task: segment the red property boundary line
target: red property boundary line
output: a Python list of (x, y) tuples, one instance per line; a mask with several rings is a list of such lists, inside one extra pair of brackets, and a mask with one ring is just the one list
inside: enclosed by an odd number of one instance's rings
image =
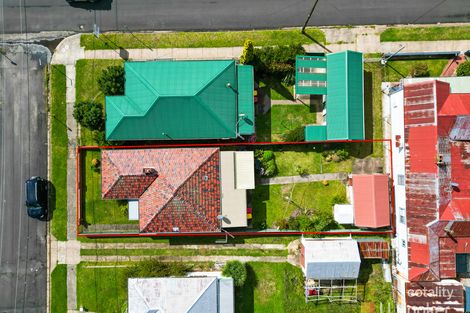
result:
[(80, 233), (81, 183), (81, 152), (86, 150), (107, 149), (141, 149), (164, 148), (199, 147), (221, 147), (244, 146), (286, 146), (309, 145), (339, 143), (363, 143), (386, 142), (389, 146), (390, 170), (391, 192), (391, 230), (381, 231), (327, 231), (313, 232), (291, 231), (278, 231), (238, 232), (229, 232), (234, 236), (279, 236), (302, 235), (362, 235), (366, 236), (379, 235), (386, 235), (393, 236), (395, 233), (395, 203), (394, 199), (395, 195), (393, 176), (393, 164), (392, 139), (371, 139), (369, 140), (338, 140), (320, 141), (298, 142), (246, 142), (224, 143), (205, 143), (171, 144), (140, 145), (130, 146), (77, 146), (76, 151), (76, 231), (77, 237), (104, 238), (109, 237), (208, 237), (215, 237), (226, 236), (225, 232), (201, 233), (153, 233), (149, 234), (135, 233), (92, 233), (86, 234)]

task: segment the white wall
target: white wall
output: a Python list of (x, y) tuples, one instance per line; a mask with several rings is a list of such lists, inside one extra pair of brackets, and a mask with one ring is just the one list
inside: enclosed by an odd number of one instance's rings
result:
[[(408, 242), (406, 220), (406, 191), (405, 193), (406, 178), (403, 185), (399, 184), (399, 176), (405, 175), (405, 157), (404, 134), (404, 121), (403, 98), (403, 90), (390, 94), (389, 101), (391, 117), (391, 132), (393, 159), (393, 175), (395, 191), (395, 205), (396, 237), (395, 241), (396, 251), (396, 265), (398, 273), (402, 277), (407, 278), (408, 270), (408, 257), (407, 246)], [(400, 136), (399, 142), (401, 146), (397, 147), (397, 136)], [(404, 217), (404, 223), (401, 222), (401, 217)]]

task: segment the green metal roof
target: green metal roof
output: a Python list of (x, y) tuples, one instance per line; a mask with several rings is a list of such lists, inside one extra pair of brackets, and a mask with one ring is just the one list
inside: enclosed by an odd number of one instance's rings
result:
[(362, 53), (351, 51), (327, 54), (327, 69), (328, 67), (327, 80), (328, 92), (326, 106), (327, 136), (329, 140), (364, 140), (364, 119), (363, 96), (363, 66)]
[(297, 55), (296, 58), (295, 83), (295, 93), (300, 95), (305, 94), (325, 95), (327, 92), (327, 88), (325, 84), (327, 79), (326, 69), (327, 67), (327, 62), (324, 54), (320, 54), (316, 55)]
[(327, 132), (326, 125), (307, 125), (305, 128), (305, 141), (323, 141), (327, 140)]
[[(125, 96), (106, 96), (106, 139), (111, 140), (151, 140), (232, 138), (236, 138), (238, 81), (235, 62), (230, 60), (219, 60), (215, 61), (173, 61), (125, 62)], [(244, 91), (248, 83), (243, 79)], [(244, 106), (249, 107), (245, 98)]]
[(237, 68), (238, 76), (238, 115), (239, 119), (238, 124), (238, 130), (241, 135), (250, 135), (254, 133), (255, 118), (254, 113), (254, 97), (253, 93), (254, 89), (254, 78), (253, 67), (249, 65), (239, 65)]

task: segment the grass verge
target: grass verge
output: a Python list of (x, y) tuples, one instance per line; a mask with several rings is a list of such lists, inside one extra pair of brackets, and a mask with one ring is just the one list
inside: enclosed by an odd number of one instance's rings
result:
[(380, 39), (382, 42), (399, 41), (431, 41), (454, 40), (470, 40), (470, 26), (448, 26), (450, 27), (437, 26), (433, 27), (395, 27), (389, 28), (380, 34)]
[(195, 256), (199, 255), (204, 256), (227, 256), (231, 255), (242, 256), (252, 256), (256, 257), (267, 256), (287, 256), (287, 250), (274, 250), (252, 249), (176, 249), (80, 249), (80, 255), (105, 256), (112, 256), (116, 255), (131, 256)]
[(58, 313), (63, 313), (67, 312), (67, 265), (63, 264), (58, 264), (55, 268), (51, 274), (51, 312)]
[(65, 65), (51, 65), (51, 72), (51, 138), (51, 179), (52, 187), (50, 193), (51, 198), (50, 209), (53, 215), (51, 223), (52, 234), (59, 240), (67, 240), (67, 168), (68, 146), (66, 107), (66, 86)]
[[(129, 33), (110, 33), (104, 34), (98, 39), (92, 34), (83, 34), (80, 38), (80, 43), (86, 50), (117, 49), (121, 47), (127, 49), (134, 49), (139, 48), (143, 49), (156, 48), (190, 48), (213, 47), (226, 47), (243, 46), (245, 39), (251, 39), (255, 46), (290, 45), (291, 44), (309, 44), (313, 42), (310, 39), (301, 33), (300, 29), (289, 29), (287, 30), (265, 30), (214, 32), (182, 32), (133, 34)], [(321, 43), (325, 43), (325, 36), (323, 32), (316, 28), (307, 28), (306, 32), (311, 36)]]
[(269, 229), (277, 221), (288, 218), (294, 211), (298, 210), (316, 212), (323, 210), (331, 211), (334, 203), (332, 203), (333, 199), (346, 198), (346, 188), (340, 181), (330, 181), (328, 186), (324, 186), (321, 182), (301, 183), (297, 184), (275, 185), (258, 185), (253, 192), (253, 224), (259, 225), (264, 223)]

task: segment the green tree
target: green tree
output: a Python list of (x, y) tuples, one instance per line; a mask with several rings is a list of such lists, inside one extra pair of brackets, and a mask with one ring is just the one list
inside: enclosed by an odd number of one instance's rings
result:
[(101, 75), (98, 79), (98, 84), (101, 91), (106, 95), (124, 95), (124, 80), (125, 82), (124, 73), (124, 66), (110, 66), (102, 71)]
[(457, 76), (470, 76), (470, 61), (466, 61), (466, 62), (460, 64), (458, 67), (456, 72)]
[(240, 63), (243, 64), (250, 64), (253, 62), (254, 56), (254, 48), (253, 43), (251, 40), (247, 39), (244, 43), (244, 48), (242, 54), (240, 58)]
[(74, 108), (73, 116), (78, 123), (83, 127), (87, 128), (91, 130), (102, 130), (104, 127), (104, 117), (102, 104), (97, 102), (81, 101), (75, 103)]
[(246, 280), (247, 276), (247, 271), (245, 265), (239, 261), (235, 260), (233, 261), (228, 261), (224, 266), (222, 274), (227, 277), (232, 277), (234, 281), (234, 285), (238, 287), (239, 287), (243, 286)]

